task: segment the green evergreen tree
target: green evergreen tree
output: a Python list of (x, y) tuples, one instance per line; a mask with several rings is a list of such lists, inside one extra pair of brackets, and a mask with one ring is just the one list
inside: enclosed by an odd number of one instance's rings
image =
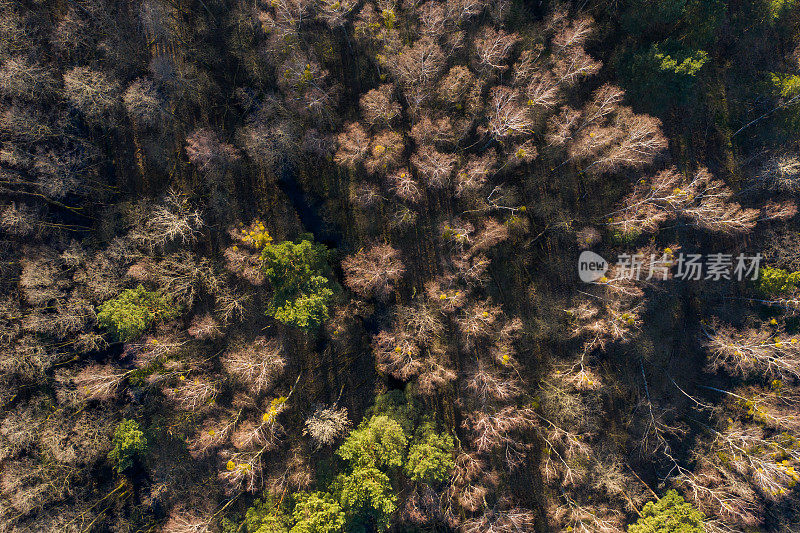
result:
[(674, 108), (688, 108), (697, 101), (699, 89), (698, 79), (704, 66), (710, 61), (708, 50), (712, 50), (717, 41), (717, 33), (724, 22), (727, 7), (722, 0), (674, 0), (655, 2), (644, 0), (631, 0), (622, 13), (621, 22), (624, 32), (629, 37), (617, 59), (617, 68), (630, 100), (642, 105), (653, 113), (662, 114)]
[(795, 289), (800, 281), (800, 272), (790, 272), (783, 269), (768, 267), (762, 267), (759, 273), (757, 284), (759, 291), (768, 296), (776, 296)]
[(653, 44), (647, 49), (636, 51), (627, 55), (620, 64), (620, 73), (626, 79), (630, 93), (642, 98), (645, 104), (660, 113), (673, 106), (685, 106), (693, 101), (698, 74), (709, 59), (707, 52), (688, 48), (673, 40), (668, 39), (663, 42)]

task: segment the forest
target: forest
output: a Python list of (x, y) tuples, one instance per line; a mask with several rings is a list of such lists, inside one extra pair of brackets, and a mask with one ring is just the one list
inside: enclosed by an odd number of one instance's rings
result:
[(800, 533), (800, 32), (799, 0), (0, 0), (0, 532), (219, 533)]

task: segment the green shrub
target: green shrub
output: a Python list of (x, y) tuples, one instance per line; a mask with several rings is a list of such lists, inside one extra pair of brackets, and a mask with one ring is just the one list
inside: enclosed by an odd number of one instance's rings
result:
[(97, 315), (99, 325), (107, 329), (118, 341), (129, 342), (141, 336), (156, 320), (172, 318), (178, 313), (158, 292), (145, 290), (144, 286), (140, 285), (134, 289), (126, 289), (117, 297), (102, 304), (99, 308)]
[(613, 230), (611, 233), (611, 239), (614, 244), (625, 245), (633, 245), (636, 241), (641, 235), (641, 231), (634, 229), (626, 232), (617, 230)]
[(399, 423), (407, 435), (413, 434), (415, 428), (420, 425), (419, 419), (421, 414), (411, 401), (408, 401), (408, 393), (400, 390), (393, 390), (377, 396), (373, 405), (368, 411), (368, 415), (384, 415)]
[(628, 533), (700, 533), (704, 531), (703, 523), (704, 515), (696, 509), (674, 490), (670, 490), (660, 500), (648, 502), (643, 509), (641, 517), (636, 524), (631, 525), (628, 529)]
[(783, 118), (783, 128), (793, 132), (797, 130), (800, 125), (800, 101), (792, 100), (800, 95), (800, 76), (789, 74), (780, 74), (772, 73), (771, 80), (775, 91), (786, 103), (793, 102), (782, 109), (780, 114)]
[(112, 443), (113, 447), (108, 456), (118, 473), (121, 473), (133, 466), (135, 459), (142, 456), (146, 452), (147, 446), (147, 441), (137, 422), (133, 420), (124, 419), (117, 427), (114, 434)]

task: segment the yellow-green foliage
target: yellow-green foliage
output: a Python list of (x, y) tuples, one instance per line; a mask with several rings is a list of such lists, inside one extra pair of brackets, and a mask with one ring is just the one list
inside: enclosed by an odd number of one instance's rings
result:
[(134, 460), (144, 454), (147, 448), (147, 440), (136, 421), (125, 419), (117, 427), (115, 431), (112, 443), (113, 447), (108, 456), (117, 472), (121, 473), (133, 466)]
[(773, 20), (779, 19), (790, 12), (797, 7), (797, 0), (767, 0), (769, 12)]
[(777, 296), (791, 291), (795, 289), (800, 281), (800, 272), (792, 272), (782, 269), (768, 267), (764, 267), (760, 269), (757, 285), (759, 290), (766, 295), (771, 296)]
[(126, 342), (134, 340), (140, 336), (157, 320), (172, 318), (177, 314), (177, 310), (157, 291), (148, 291), (140, 285), (134, 289), (128, 289), (124, 291), (117, 297), (104, 303), (100, 306), (97, 314), (98, 324), (107, 329), (118, 340)]
[(675, 490), (669, 490), (660, 500), (648, 502), (642, 510), (641, 517), (636, 524), (631, 525), (628, 530), (629, 533), (700, 533), (704, 531), (703, 523), (704, 515), (688, 503)]
[(404, 468), (407, 476), (413, 480), (429, 482), (445, 482), (454, 466), (453, 451), (454, 446), (453, 439), (449, 434), (435, 432), (432, 426), (428, 426), (422, 433), (421, 437), (410, 446)]
[(789, 99), (800, 95), (800, 76), (796, 75), (790, 75), (772, 74), (772, 80), (773, 84), (776, 88), (781, 96), (781, 97)]
[(400, 424), (384, 415), (373, 417), (359, 429), (354, 430), (338, 451), (338, 455), (356, 467), (397, 467), (402, 466), (408, 440)]
[(244, 523), (244, 530), (248, 533), (286, 533), (288, 530), (288, 518), (283, 511), (283, 508), (274, 501), (274, 498), (268, 496), (263, 499), (256, 499), (251, 507), (247, 510)]
[[(454, 441), (451, 435), (437, 432), (433, 423), (399, 390), (378, 396), (367, 417), (348, 437), (335, 453), (343, 460), (342, 469), (324, 491), (309, 493), (301, 492), (277, 507), (269, 497), (264, 501), (259, 500), (247, 513), (246, 525), (248, 533), (270, 533), (277, 531), (295, 533), (358, 531), (368, 530), (387, 531), (397, 507), (400, 489), (413, 481), (439, 486), (449, 478), (454, 465)], [(234, 470), (238, 466), (231, 461), (229, 469)], [(281, 401), (280, 397), (271, 404)]]
[(289, 533), (336, 533), (344, 531), (345, 521), (345, 515), (339, 503), (329, 493), (321, 492), (299, 493), (294, 496), (296, 502), (292, 517), (294, 524)]
[(262, 251), (262, 268), (272, 288), (273, 292), (271, 304), (267, 310), (267, 314), (286, 324), (309, 329), (315, 328), (328, 318), (328, 302), (334, 293), (328, 286), (329, 282), (325, 274), (328, 269), (326, 248), (322, 245), (313, 243), (307, 240), (296, 243), (288, 241), (277, 244), (267, 244)]
[(262, 222), (256, 219), (250, 226), (241, 228), (238, 236), (241, 242), (252, 247), (257, 250), (259, 250), (271, 244), (273, 240), (269, 233)]

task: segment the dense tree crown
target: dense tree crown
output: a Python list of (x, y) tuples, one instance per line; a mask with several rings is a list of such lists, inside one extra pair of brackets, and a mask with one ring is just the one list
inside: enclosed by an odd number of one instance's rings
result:
[(164, 298), (156, 292), (147, 291), (141, 284), (134, 289), (126, 289), (117, 297), (104, 303), (98, 308), (97, 319), (99, 325), (108, 329), (113, 337), (121, 341), (131, 341), (136, 339), (140, 336), (159, 318), (168, 318), (176, 314), (174, 310)]
[[(702, 0), (543, 2), (520, 0), (0, 0), (0, 531), (224, 533), (511, 532), (791, 532), (800, 521), (800, 228), (800, 0)], [(582, 282), (575, 266), (584, 250), (606, 258), (609, 268), (592, 281)]]
[(288, 241), (277, 244), (264, 244), (261, 254), (262, 269), (273, 290), (272, 302), (267, 310), (267, 314), (286, 324), (307, 328), (316, 327), (328, 318), (328, 301), (334, 293), (328, 286), (328, 280), (323, 274), (328, 268), (326, 260), (326, 249), (305, 239), (296, 244)]
[(688, 503), (674, 490), (670, 490), (662, 498), (647, 503), (642, 510), (641, 518), (627, 529), (629, 533), (699, 533), (704, 531), (703, 524), (703, 515)]
[(134, 460), (146, 453), (147, 441), (137, 422), (133, 420), (123, 420), (115, 429), (112, 441), (113, 448), (108, 455), (109, 459), (119, 473), (123, 472), (131, 468), (134, 464)]

